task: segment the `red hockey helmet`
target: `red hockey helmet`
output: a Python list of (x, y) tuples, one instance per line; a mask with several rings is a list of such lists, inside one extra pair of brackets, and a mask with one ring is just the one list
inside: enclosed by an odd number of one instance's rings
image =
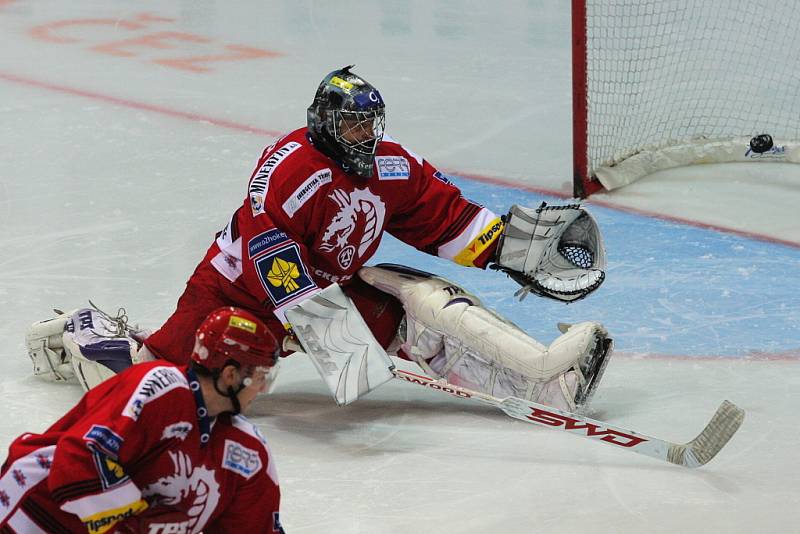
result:
[(209, 370), (221, 369), (228, 361), (232, 360), (243, 366), (271, 367), (275, 365), (279, 352), (278, 344), (274, 335), (263, 322), (250, 312), (234, 307), (224, 307), (216, 310), (207, 316), (196, 332), (194, 349), (191, 357), (193, 361)]

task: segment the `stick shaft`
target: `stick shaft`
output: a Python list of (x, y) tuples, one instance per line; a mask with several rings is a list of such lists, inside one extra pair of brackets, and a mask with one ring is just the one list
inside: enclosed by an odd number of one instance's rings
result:
[(534, 425), (561, 430), (646, 456), (686, 467), (698, 467), (710, 461), (738, 429), (745, 413), (726, 400), (704, 430), (692, 441), (684, 444), (674, 443), (576, 414), (556, 409), (530, 401), (512, 397), (501, 399), (428, 377), (393, 368), (392, 373), (398, 379), (442, 392), (458, 398), (475, 400), (498, 408), (511, 417)]

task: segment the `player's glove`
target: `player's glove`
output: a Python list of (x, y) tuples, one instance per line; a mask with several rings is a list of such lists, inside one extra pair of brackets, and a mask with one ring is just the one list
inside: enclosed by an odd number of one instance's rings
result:
[(495, 256), (495, 264), (489, 268), (503, 271), (523, 287), (514, 294), (522, 300), (529, 293), (565, 302), (570, 302), (583, 298), (600, 286), (605, 278), (606, 257), (601, 234), (594, 218), (580, 205), (549, 206), (543, 202), (539, 208), (526, 208), (514, 204), (503, 219), (505, 223)]

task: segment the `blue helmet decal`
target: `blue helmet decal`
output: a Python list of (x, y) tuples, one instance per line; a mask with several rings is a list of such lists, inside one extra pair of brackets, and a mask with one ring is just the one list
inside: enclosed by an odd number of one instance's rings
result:
[(357, 110), (367, 110), (375, 108), (384, 107), (383, 99), (377, 89), (374, 89), (368, 92), (356, 94), (353, 99)]

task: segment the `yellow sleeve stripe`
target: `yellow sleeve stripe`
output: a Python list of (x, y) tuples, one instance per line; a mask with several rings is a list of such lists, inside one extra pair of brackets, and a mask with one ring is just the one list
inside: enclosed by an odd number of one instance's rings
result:
[(474, 262), (494, 241), (500, 237), (504, 225), (501, 219), (497, 217), (490, 222), (472, 241), (453, 258), (453, 261), (461, 265), (470, 267), (475, 266)]

